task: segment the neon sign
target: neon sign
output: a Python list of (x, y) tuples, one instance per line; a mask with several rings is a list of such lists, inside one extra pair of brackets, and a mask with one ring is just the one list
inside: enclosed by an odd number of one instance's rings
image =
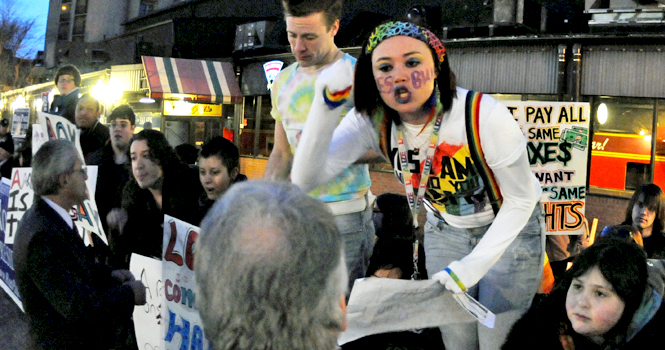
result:
[(282, 67), (284, 63), (278, 60), (275, 60), (264, 63), (263, 66), (266, 78), (268, 83), (267, 85), (267, 89), (270, 90), (272, 86), (272, 84), (277, 74), (278, 74)]

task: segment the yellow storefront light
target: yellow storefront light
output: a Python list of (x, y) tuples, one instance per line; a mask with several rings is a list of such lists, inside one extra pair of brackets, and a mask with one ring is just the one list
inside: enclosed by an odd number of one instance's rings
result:
[(110, 83), (109, 85), (105, 84), (102, 80), (98, 80), (97, 84), (92, 87), (91, 92), (92, 97), (99, 101), (104, 101), (113, 102), (119, 100), (122, 96), (123, 90), (116, 84)]
[(12, 104), (12, 109), (15, 110), (18, 108), (25, 108), (25, 97), (22, 95), (18, 95)]
[(43, 102), (42, 98), (36, 98), (34, 101), (35, 108), (37, 111), (41, 111), (43, 106)]

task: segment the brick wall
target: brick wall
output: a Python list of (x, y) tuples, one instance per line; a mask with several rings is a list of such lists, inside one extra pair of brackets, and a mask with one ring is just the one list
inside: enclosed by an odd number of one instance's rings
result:
[[(397, 193), (403, 193), (404, 189), (402, 185), (397, 180), (392, 172), (385, 172), (371, 171), (370, 175), (372, 182), (371, 191), (376, 195), (388, 192)], [(241, 157), (240, 162), (240, 172), (245, 175), (250, 179), (260, 179), (263, 177), (267, 163), (267, 159), (259, 158)]]
[(258, 158), (240, 157), (240, 173), (244, 174), (250, 179), (260, 179), (263, 177), (267, 163), (267, 159)]
[(629, 198), (610, 196), (599, 194), (591, 194), (587, 193), (586, 198), (586, 209), (585, 214), (590, 226), (594, 218), (598, 218), (597, 234), (606, 226), (619, 224), (625, 219), (625, 211), (629, 203)]

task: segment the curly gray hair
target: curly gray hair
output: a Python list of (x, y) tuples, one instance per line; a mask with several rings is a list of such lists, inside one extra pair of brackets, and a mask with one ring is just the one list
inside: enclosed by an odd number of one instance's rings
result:
[(334, 349), (338, 334), (342, 330), (345, 316), (339, 304), (346, 292), (347, 278), (342, 239), (326, 206), (290, 183), (264, 182), (249, 181), (234, 185), (212, 208), (202, 222), (200, 235), (196, 245), (195, 273), (198, 285), (197, 306), (202, 318), (206, 335), (217, 350), (226, 349)]

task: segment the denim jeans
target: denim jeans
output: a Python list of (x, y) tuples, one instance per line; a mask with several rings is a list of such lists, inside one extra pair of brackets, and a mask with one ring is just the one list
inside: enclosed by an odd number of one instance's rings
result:
[[(446, 349), (462, 350), (481, 349), (500, 349), (512, 326), (530, 306), (539, 285), (543, 269), (544, 249), (544, 222), (539, 201), (526, 225), (494, 265), (475, 287), (470, 288), (466, 291), (496, 315), (495, 327), (490, 329), (476, 322), (456, 324), (441, 327), (442, 336)], [(453, 227), (438, 219), (429, 212), (425, 228), (425, 241), (426, 265), (429, 277), (447, 267), (453, 261), (460, 260), (470, 253), (486, 232), (490, 225), (466, 229)]]
[(375, 232), (372, 217), (372, 206), (368, 204), (365, 210), (358, 212), (334, 216), (335, 224), (344, 240), (345, 246), (345, 258), (349, 280), (347, 295), (350, 294), (353, 284), (357, 278), (364, 278), (372, 252), (375, 238)]

